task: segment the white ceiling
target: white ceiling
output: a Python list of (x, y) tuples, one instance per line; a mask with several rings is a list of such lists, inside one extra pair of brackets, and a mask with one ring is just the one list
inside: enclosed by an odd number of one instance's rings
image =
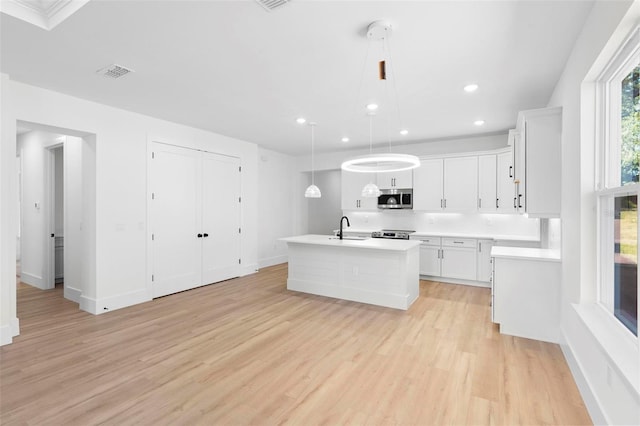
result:
[[(374, 123), (374, 143), (404, 143), (503, 131), (514, 126), (518, 110), (545, 107), (592, 5), (593, 0), (543, 1), (328, 1), (295, 0), (270, 13), (254, 1), (144, 1), (92, 0), (49, 32), (3, 13), (1, 17), (1, 71), (16, 80), (113, 106), (228, 135), (288, 154), (305, 154), (309, 148), (309, 129), (294, 122), (299, 115), (316, 122), (316, 149), (324, 151), (368, 146), (368, 123), (363, 106), (372, 99), (381, 105)], [(376, 76), (381, 43), (371, 43), (370, 63), (365, 64), (369, 43), (364, 34), (369, 22), (383, 18), (395, 26), (389, 44), (392, 60), (386, 96)], [(96, 71), (114, 62), (136, 71), (116, 80), (99, 76)], [(481, 86), (475, 94), (464, 93), (463, 86), (473, 81)], [(397, 134), (401, 125), (411, 132), (404, 137)], [(472, 124), (477, 118), (487, 121), (481, 128)], [(352, 139), (346, 144), (339, 141), (344, 134)]]

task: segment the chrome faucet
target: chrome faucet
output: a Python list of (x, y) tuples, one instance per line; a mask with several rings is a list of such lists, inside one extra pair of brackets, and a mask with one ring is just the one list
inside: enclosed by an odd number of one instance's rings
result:
[(351, 227), (350, 226), (349, 220), (347, 216), (343, 216), (340, 221), (339, 239), (342, 240), (343, 238), (343, 222), (345, 218), (347, 222), (347, 227)]

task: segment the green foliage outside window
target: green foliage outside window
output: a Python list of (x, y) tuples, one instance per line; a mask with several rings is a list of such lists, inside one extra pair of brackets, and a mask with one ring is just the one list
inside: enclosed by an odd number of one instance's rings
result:
[(640, 171), (640, 66), (637, 66), (622, 82), (622, 94), (621, 98), (622, 102), (621, 127), (621, 179), (622, 185), (639, 181)]

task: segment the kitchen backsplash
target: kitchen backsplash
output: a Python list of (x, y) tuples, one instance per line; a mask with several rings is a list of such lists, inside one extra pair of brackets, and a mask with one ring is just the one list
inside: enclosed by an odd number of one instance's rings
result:
[(414, 230), (421, 232), (430, 232), (463, 234), (468, 232), (475, 234), (489, 234), (509, 236), (514, 235), (532, 237), (540, 237), (540, 221), (520, 215), (468, 213), (428, 213), (405, 210), (403, 211), (377, 212), (347, 211), (343, 212), (350, 218), (351, 228), (359, 230), (399, 229)]

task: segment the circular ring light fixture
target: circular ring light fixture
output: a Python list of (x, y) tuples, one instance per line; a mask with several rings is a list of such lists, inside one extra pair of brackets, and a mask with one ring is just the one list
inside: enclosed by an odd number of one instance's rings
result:
[(420, 161), (418, 157), (410, 154), (385, 153), (379, 154), (372, 154), (360, 156), (344, 161), (341, 166), (342, 170), (353, 172), (365, 173), (388, 172), (395, 172), (413, 169), (420, 166)]

